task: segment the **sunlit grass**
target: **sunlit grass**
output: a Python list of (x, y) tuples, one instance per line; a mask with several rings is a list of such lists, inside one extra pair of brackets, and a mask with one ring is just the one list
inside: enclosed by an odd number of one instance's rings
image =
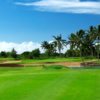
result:
[(23, 67), (21, 68), (0, 68), (0, 100), (100, 100), (100, 70), (98, 69), (53, 69), (46, 69), (42, 67)]

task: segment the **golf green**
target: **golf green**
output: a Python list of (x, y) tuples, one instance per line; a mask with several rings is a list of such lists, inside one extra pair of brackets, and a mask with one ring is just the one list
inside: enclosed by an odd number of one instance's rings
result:
[(100, 100), (100, 70), (98, 69), (44, 69), (39, 67), (37, 68), (27, 67), (25, 68), (0, 68), (0, 100)]

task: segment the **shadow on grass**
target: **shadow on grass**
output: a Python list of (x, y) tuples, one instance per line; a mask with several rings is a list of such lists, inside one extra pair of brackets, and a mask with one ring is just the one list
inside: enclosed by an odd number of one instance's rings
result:
[(19, 64), (10, 63), (8, 64), (0, 64), (0, 67), (25, 67), (23, 65)]
[(87, 66), (83, 67), (71, 67), (68, 69), (80, 69), (78, 70), (83, 69), (100, 69), (100, 66)]
[(64, 69), (70, 69), (68, 67), (60, 65), (42, 65), (43, 69), (53, 69), (57, 70)]

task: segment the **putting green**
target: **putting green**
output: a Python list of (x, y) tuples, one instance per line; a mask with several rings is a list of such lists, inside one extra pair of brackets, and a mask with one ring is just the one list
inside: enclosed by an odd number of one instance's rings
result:
[(100, 100), (100, 70), (98, 69), (48, 69), (36, 68), (32, 68), (28, 67), (30, 68), (0, 68), (0, 100)]

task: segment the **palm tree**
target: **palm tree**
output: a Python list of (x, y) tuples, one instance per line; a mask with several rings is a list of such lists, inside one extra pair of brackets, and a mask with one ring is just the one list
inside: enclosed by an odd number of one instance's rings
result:
[(56, 52), (54, 43), (49, 43), (46, 41), (42, 42), (42, 45), (41, 45), (44, 50), (45, 48), (45, 52), (49, 55), (48, 56), (54, 55), (53, 54)]
[(97, 42), (97, 46), (98, 44), (97, 48), (98, 46), (98, 62), (100, 58), (100, 25), (98, 25), (97, 30), (96, 38)]
[(49, 43), (47, 41), (43, 41), (41, 45), (41, 47), (45, 50), (49, 49)]
[(70, 44), (70, 49), (74, 49), (76, 46), (76, 35), (73, 33), (71, 33), (70, 37), (67, 39), (69, 39), (67, 43)]
[[(96, 33), (96, 28), (92, 26), (90, 26), (89, 30), (87, 32), (85, 39), (85, 44), (87, 44), (87, 50), (91, 53), (92, 57), (94, 56), (95, 47), (95, 43)], [(90, 52), (90, 51), (91, 51), (92, 52)]]
[(53, 36), (54, 40), (53, 42), (55, 46), (58, 50), (59, 54), (61, 54), (61, 50), (63, 50), (63, 48), (66, 44), (66, 40), (62, 39), (62, 35), (61, 34), (58, 36)]
[(76, 34), (73, 33), (70, 35), (69, 40), (70, 45), (72, 49), (79, 49), (80, 51), (80, 56), (81, 58), (83, 53), (84, 55), (84, 41), (85, 31), (83, 30), (81, 30), (75, 33)]

